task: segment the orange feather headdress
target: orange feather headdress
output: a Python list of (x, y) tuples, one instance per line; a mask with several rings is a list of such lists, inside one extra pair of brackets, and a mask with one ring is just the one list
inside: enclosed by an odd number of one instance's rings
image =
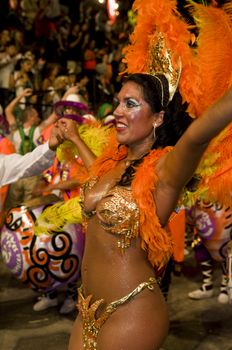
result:
[[(124, 61), (127, 66), (125, 73), (146, 73), (154, 75), (163, 73), (169, 81), (170, 100), (178, 86), (184, 102), (189, 104), (188, 111), (194, 117), (200, 116), (204, 110), (224, 93), (232, 83), (232, 73), (230, 67), (232, 56), (232, 6), (231, 1), (219, 8), (214, 5), (206, 6), (189, 1), (188, 11), (194, 20), (196, 25), (189, 25), (177, 9), (177, 0), (134, 0), (133, 10), (136, 14), (136, 25), (130, 37), (130, 43), (124, 50)], [(193, 34), (194, 28), (198, 35)], [(196, 45), (192, 45), (193, 40)]]
[[(231, 68), (232, 56), (232, 1), (228, 1), (225, 5), (217, 7), (214, 1), (208, 6), (190, 1), (186, 9), (195, 22), (191, 26), (183, 17), (178, 10), (176, 0), (134, 0), (133, 10), (136, 14), (136, 24), (133, 32), (130, 37), (130, 43), (124, 50), (124, 61), (127, 65), (126, 72), (130, 74), (135, 73), (144, 73), (151, 74), (156, 77), (156, 74), (164, 74), (169, 81), (171, 98), (177, 86), (184, 102), (188, 102), (188, 113), (195, 118), (201, 116), (205, 110), (224, 94), (232, 84), (232, 72)], [(196, 172), (202, 180), (198, 191), (192, 196), (193, 200), (198, 195), (203, 196), (207, 194), (211, 200), (220, 200), (225, 204), (231, 203), (231, 196), (227, 196), (230, 191), (221, 189), (231, 189), (231, 167), (228, 160), (232, 154), (231, 150), (232, 127), (230, 126), (212, 141)]]
[[(126, 72), (130, 74), (133, 73), (146, 73), (151, 74), (156, 77), (157, 74), (164, 74), (169, 83), (169, 94), (171, 100), (179, 84), (179, 79), (183, 79), (187, 82), (186, 87), (187, 88), (183, 97), (187, 100), (188, 89), (192, 80), (192, 70), (196, 68), (193, 54), (189, 45), (192, 39), (192, 35), (190, 31), (191, 26), (182, 20), (180, 15), (177, 10), (177, 5), (175, 0), (166, 0), (162, 1), (158, 0), (134, 0), (133, 9), (136, 12), (137, 18), (135, 29), (130, 38), (130, 44), (124, 50), (125, 57), (124, 60), (127, 66)], [(200, 86), (196, 77), (193, 86)]]

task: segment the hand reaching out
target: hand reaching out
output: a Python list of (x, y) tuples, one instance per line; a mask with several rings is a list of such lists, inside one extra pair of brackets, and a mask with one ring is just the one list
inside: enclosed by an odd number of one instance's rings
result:
[(80, 157), (82, 160), (86, 168), (89, 169), (92, 164), (96, 158), (95, 154), (92, 151), (81, 138), (78, 131), (78, 126), (77, 122), (71, 119), (65, 118), (60, 118), (56, 123), (62, 133), (62, 135), (65, 140), (69, 140), (74, 143), (74, 144), (78, 149)]
[(59, 128), (62, 133), (62, 135), (65, 140), (69, 140), (74, 142), (75, 144), (75, 140), (80, 139), (77, 126), (77, 122), (73, 120), (65, 118), (62, 118), (57, 121), (57, 124)]
[(63, 134), (62, 130), (59, 127), (57, 123), (56, 123), (52, 129), (49, 139), (49, 148), (52, 150), (56, 150), (57, 147), (65, 140)]
[(70, 119), (62, 118), (55, 123), (55, 124), (52, 130), (49, 140), (49, 148), (53, 150), (55, 150), (58, 146), (60, 144), (66, 140), (69, 140), (75, 142), (75, 139), (76, 140), (80, 139), (76, 122)]

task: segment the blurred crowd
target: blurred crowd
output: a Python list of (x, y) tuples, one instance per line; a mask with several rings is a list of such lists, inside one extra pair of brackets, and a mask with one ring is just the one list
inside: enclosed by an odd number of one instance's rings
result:
[(128, 18), (129, 3), (123, 1), (123, 8), (119, 8), (119, 14), (115, 22), (109, 19), (106, 4), (101, 4), (97, 1), (62, 2), (58, 0), (20, 1), (8, 1), (3, 9), (0, 30), (0, 104), (4, 109), (13, 98), (18, 95), (26, 88), (31, 88), (34, 93), (33, 98), (21, 101), (21, 107), (24, 102), (36, 104), (39, 109), (41, 119), (47, 118), (54, 103), (59, 100), (67, 88), (75, 84), (79, 84), (79, 92), (87, 102), (94, 114), (96, 114), (101, 104), (112, 101), (115, 94), (119, 89), (121, 76), (118, 74), (125, 69), (122, 60), (122, 50), (126, 43), (132, 27)]
[[(40, 0), (36, 1), (24, 0), (2, 1), (0, 19), (0, 153), (8, 154), (16, 152), (23, 155), (31, 151), (40, 144), (48, 140), (52, 128), (58, 117), (53, 105), (62, 100), (68, 100), (73, 108), (67, 113), (78, 114), (82, 111), (77, 108), (84, 108), (89, 112), (84, 116), (87, 123), (95, 122), (97, 118), (103, 120), (108, 116), (112, 121), (113, 102), (121, 84), (120, 72), (124, 71), (125, 66), (122, 62), (123, 48), (128, 42), (129, 33), (132, 29), (128, 15), (130, 3), (125, 0), (119, 7), (116, 21), (109, 17), (106, 4), (95, 1), (76, 1)], [(38, 208), (62, 200), (67, 200), (78, 194), (79, 184), (75, 177), (77, 169), (81, 163), (81, 159), (69, 160), (59, 160), (55, 156), (54, 165), (42, 174), (18, 180), (9, 186), (3, 186), (0, 190), (0, 226), (4, 225), (4, 216), (7, 211), (17, 207)], [(75, 276), (66, 276), (68, 293), (59, 312), (68, 313), (75, 309), (76, 299), (76, 281), (78, 274), (78, 270)], [(58, 304), (56, 288), (50, 286), (44, 289), (46, 293), (34, 304), (34, 310), (39, 311)], [(36, 240), (41, 248), (42, 244), (38, 238)]]

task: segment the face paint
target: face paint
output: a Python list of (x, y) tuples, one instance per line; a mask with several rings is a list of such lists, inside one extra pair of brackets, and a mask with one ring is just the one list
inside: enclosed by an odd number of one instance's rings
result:
[(139, 109), (138, 108), (143, 104), (141, 103), (140, 103), (136, 100), (132, 98), (129, 98), (124, 101), (122, 106), (124, 110), (129, 110), (133, 108)]
[(129, 145), (146, 142), (147, 138), (152, 139), (153, 135), (153, 124), (155, 116), (150, 107), (148, 103), (144, 100), (142, 88), (137, 84), (133, 82), (127, 82), (122, 88), (118, 95), (119, 104), (118, 105), (114, 112), (116, 123), (117, 138), (120, 143)]

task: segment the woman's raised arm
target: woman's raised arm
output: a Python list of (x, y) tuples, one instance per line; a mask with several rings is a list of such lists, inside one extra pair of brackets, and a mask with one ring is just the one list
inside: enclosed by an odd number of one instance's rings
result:
[[(181, 190), (192, 177), (204, 152), (212, 139), (218, 135), (225, 127), (229, 125), (232, 120), (232, 88), (227, 93), (208, 109), (206, 111), (203, 115), (192, 123), (179, 140), (172, 151), (167, 154), (158, 164), (157, 171), (159, 178), (159, 183), (155, 194), (156, 202), (161, 204), (157, 204), (158, 214), (162, 223), (166, 223), (166, 221), (176, 203)], [(165, 209), (160, 207), (165, 207)]]
[(95, 160), (96, 156), (81, 138), (78, 131), (77, 124), (76, 122), (70, 119), (64, 118), (60, 118), (57, 123), (61, 125), (64, 129), (64, 137), (69, 140), (73, 142), (78, 149), (80, 158), (81, 158), (87, 170), (89, 170), (89, 169)]

